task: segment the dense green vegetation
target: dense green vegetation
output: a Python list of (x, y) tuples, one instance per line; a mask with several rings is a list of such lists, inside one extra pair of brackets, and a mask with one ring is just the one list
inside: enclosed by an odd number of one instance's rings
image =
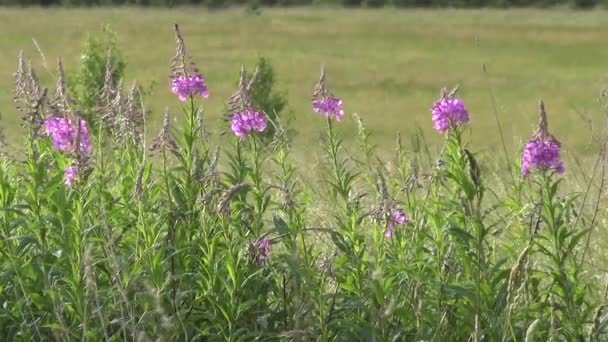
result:
[[(165, 73), (171, 77), (170, 86), (156, 90), (177, 110), (167, 110), (158, 131), (151, 134), (145, 100), (149, 93), (136, 85), (126, 89), (120, 79), (138, 59), (123, 65), (123, 53), (117, 51), (112, 32), (88, 40), (78, 72), (70, 82), (62, 62), (47, 70), (54, 82), (45, 83), (23, 54), (16, 63), (13, 113), (22, 120), (24, 136), (0, 157), (0, 336), (7, 340), (108, 341), (389, 341), (604, 341), (608, 324), (606, 271), (602, 268), (606, 235), (605, 181), (608, 115), (590, 138), (589, 168), (562, 157), (571, 136), (553, 130), (563, 119), (551, 102), (536, 109), (538, 114), (528, 119), (531, 129), (521, 133), (525, 139), (511, 156), (505, 143), (488, 158), (478, 158), (485, 144), (472, 142), (467, 133), (481, 115), (464, 105), (479, 95), (443, 88), (427, 106), (425, 124), (441, 148), (433, 149), (419, 132), (407, 144), (401, 134), (392, 150), (380, 149), (364, 123), (370, 116), (341, 111), (351, 105), (334, 85), (340, 81), (330, 66), (310, 77), (319, 80), (305, 92), (293, 94), (308, 103), (305, 120), (323, 134), (306, 147), (318, 156), (314, 169), (293, 152), (282, 92), (276, 92), (272, 64), (259, 58), (256, 68), (241, 68), (239, 83), (218, 114), (228, 120), (208, 121), (207, 96), (216, 92), (188, 43), (189, 35), (175, 27), (175, 52), (167, 53)], [(493, 134), (504, 140), (504, 130), (496, 113)], [(213, 131), (226, 132), (219, 145), (209, 137)], [(607, 92), (602, 92), (600, 110), (606, 107)], [(381, 102), (368, 94), (365, 102)]]

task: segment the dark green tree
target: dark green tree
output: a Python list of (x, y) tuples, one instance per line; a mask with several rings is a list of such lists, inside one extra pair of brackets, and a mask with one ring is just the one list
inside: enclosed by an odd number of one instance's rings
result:
[(95, 124), (97, 119), (94, 115), (104, 83), (107, 59), (110, 57), (112, 66), (113, 80), (117, 82), (122, 79), (126, 65), (121, 53), (117, 47), (116, 38), (116, 34), (112, 31), (108, 25), (104, 25), (100, 33), (90, 34), (85, 41), (81, 56), (79, 69), (72, 80), (72, 88), (77, 100), (83, 111), (85, 116), (91, 123)]

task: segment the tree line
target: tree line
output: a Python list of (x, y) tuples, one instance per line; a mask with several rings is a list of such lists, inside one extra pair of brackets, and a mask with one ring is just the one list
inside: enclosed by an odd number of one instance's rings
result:
[(255, 9), (261, 6), (288, 6), (321, 5), (352, 7), (377, 7), (390, 6), (408, 8), (473, 8), (494, 7), (498, 8), (515, 7), (539, 7), (568, 6), (576, 8), (592, 8), (598, 6), (608, 5), (608, 0), (0, 0), (0, 6), (119, 6), (124, 5), (170, 7), (195, 5), (216, 8), (232, 6), (246, 6)]

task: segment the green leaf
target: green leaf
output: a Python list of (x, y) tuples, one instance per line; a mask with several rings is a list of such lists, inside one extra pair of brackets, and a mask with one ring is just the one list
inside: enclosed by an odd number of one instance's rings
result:
[(274, 226), (277, 231), (280, 235), (285, 235), (291, 233), (287, 224), (281, 217), (277, 215), (273, 215), (273, 220)]
[(453, 226), (448, 229), (449, 233), (458, 238), (463, 242), (468, 245), (470, 241), (474, 241), (475, 239), (470, 233), (458, 227)]

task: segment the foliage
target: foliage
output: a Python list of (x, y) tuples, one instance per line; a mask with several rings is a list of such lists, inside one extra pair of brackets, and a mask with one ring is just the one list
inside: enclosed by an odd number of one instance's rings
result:
[[(75, 96), (85, 114), (86, 120), (95, 120), (93, 113), (100, 102), (100, 98), (105, 79), (106, 67), (110, 67), (112, 72), (112, 79), (115, 83), (111, 85), (116, 87), (118, 82), (122, 81), (126, 64), (119, 49), (117, 48), (116, 35), (108, 25), (104, 25), (99, 34), (90, 34), (85, 41), (81, 55), (79, 68), (74, 78), (70, 88), (74, 89)], [(108, 59), (109, 58), (110, 64), (106, 66)]]

